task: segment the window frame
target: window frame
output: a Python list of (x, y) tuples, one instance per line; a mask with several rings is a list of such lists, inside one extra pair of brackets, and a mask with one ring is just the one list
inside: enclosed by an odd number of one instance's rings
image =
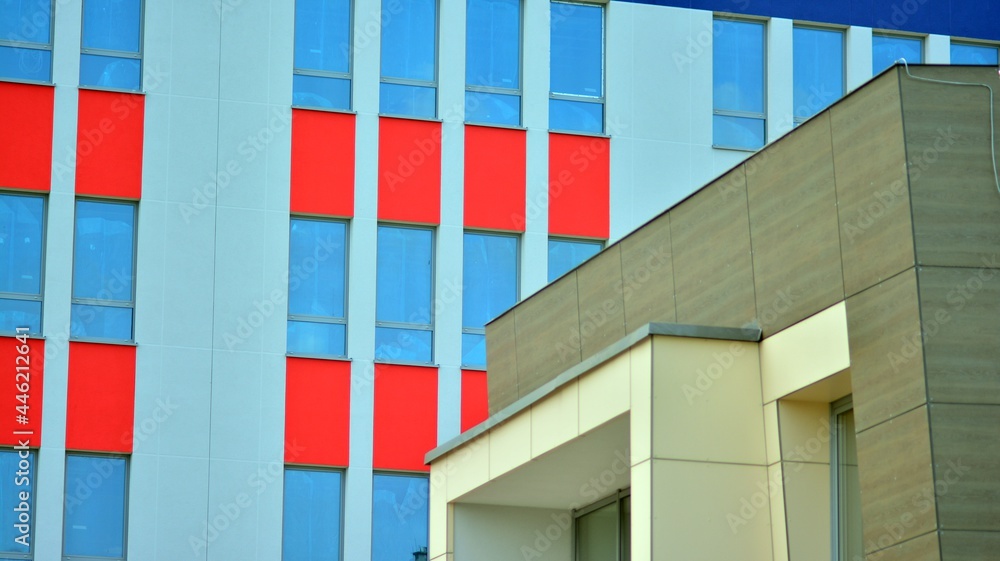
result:
[(354, 80), (353, 76), (354, 62), (355, 9), (356, 5), (355, 0), (348, 0), (348, 50), (347, 57), (348, 69), (346, 73), (305, 68), (301, 68), (295, 65), (294, 52), (298, 38), (298, 29), (294, 23), (299, 5), (302, 0), (293, 0), (293, 59), (292, 70), (293, 80), (295, 75), (346, 80), (348, 84), (349, 97), (347, 108), (326, 107), (298, 104), (294, 103), (294, 85), (293, 89), (293, 102), (290, 107), (334, 112), (353, 113), (354, 101)]
[[(466, 100), (468, 93), (477, 93), (516, 96), (518, 100), (518, 120), (516, 124), (508, 124), (485, 121), (469, 120), (467, 108), (464, 113), (465, 117), (464, 122), (467, 124), (509, 128), (522, 128), (524, 121), (524, 101), (523, 97), (524, 81), (524, 15), (526, 4), (526, 0), (517, 0), (519, 13), (518, 36), (518, 88), (503, 88), (494, 86), (470, 85), (466, 75), (465, 84)], [(468, 67), (469, 52), (468, 47), (468, 37), (466, 37), (466, 67)], [(469, 0), (466, 0), (466, 30), (468, 30), (468, 6)]]
[(16, 49), (23, 49), (45, 51), (50, 52), (50, 62), (48, 68), (48, 79), (43, 81), (19, 78), (13, 78), (4, 76), (0, 76), (0, 81), (32, 84), (53, 85), (54, 48), (55, 16), (56, 0), (49, 0), (49, 39), (47, 43), (29, 41), (5, 38), (0, 35), (0, 47), (8, 47)]
[[(715, 13), (713, 17), (713, 37), (717, 37), (719, 33), (714, 30), (716, 20), (760, 25), (762, 29), (761, 54), (762, 66), (762, 102), (763, 112), (761, 113), (733, 110), (717, 109), (714, 97), (714, 75), (713, 79), (713, 129), (712, 148), (717, 149), (747, 152), (757, 152), (768, 144), (768, 119), (767, 115), (768, 99), (768, 36), (769, 28), (767, 19), (734, 16)], [(763, 141), (761, 147), (751, 148), (721, 144), (716, 142), (714, 131), (714, 116), (754, 119), (762, 121), (763, 127)], [(715, 66), (715, 45), (713, 39), (713, 70)]]
[[(601, 96), (598, 97), (556, 93), (552, 91), (551, 78), (551, 68), (548, 100), (549, 122), (548, 131), (554, 133), (599, 136), (606, 136), (607, 132), (607, 19), (607, 7), (608, 3), (596, 1), (576, 0), (549, 0), (549, 30), (551, 34), (551, 21), (553, 5), (558, 4), (578, 5), (601, 8)], [(601, 127), (599, 132), (556, 128), (552, 127), (551, 112), (551, 100), (591, 103), (600, 105), (602, 114)], [(550, 67), (551, 65), (551, 35), (549, 39), (550, 53)]]
[[(286, 475), (288, 470), (299, 471), (306, 471), (330, 473), (340, 473), (340, 478), (339, 525), (339, 548), (337, 561), (344, 561), (344, 549), (346, 501), (346, 484), (347, 472), (346, 468), (338, 468), (321, 466), (307, 465), (285, 464), (282, 476), (282, 494), (283, 502), (281, 527), (284, 528), (286, 512)], [(280, 558), (283, 561), (291, 561), (284, 558), (284, 532), (282, 532), (282, 542), (281, 546), (282, 552)]]
[(597, 253), (578, 263), (570, 269), (570, 271), (582, 265), (602, 252), (607, 246), (607, 240), (598, 238), (576, 237), (567, 236), (549, 235), (547, 239), (546, 272), (547, 283), (552, 283), (568, 273), (568, 271), (556, 277), (549, 279), (551, 266), (551, 243), (556, 242), (580, 244), (590, 244), (599, 246)]
[[(476, 229), (463, 229), (463, 255), (465, 246), (466, 234), (481, 235), (496, 237), (513, 238), (516, 242), (516, 251), (515, 260), (516, 268), (514, 272), (515, 282), (515, 306), (521, 299), (521, 274), (523, 267), (522, 261), (523, 249), (523, 234), (517, 232), (495, 231)], [(463, 319), (462, 324), (461, 335), (481, 335), (485, 337), (485, 327), (477, 328), (465, 326)], [(464, 349), (460, 349), (461, 357), (460, 361), (462, 369), (471, 370), (486, 371), (486, 365), (465, 364), (464, 359)], [(465, 303), (464, 299), (466, 294), (464, 274), (463, 276), (463, 299), (462, 304), (464, 309)]]
[[(62, 531), (61, 535), (62, 543), (60, 557), (61, 561), (126, 561), (128, 556), (128, 539), (129, 529), (128, 524), (130, 503), (131, 455), (100, 453), (86, 451), (67, 451), (64, 457), (64, 475), (62, 521)], [(70, 555), (66, 555), (66, 533), (67, 527), (66, 500), (69, 496), (68, 487), (69, 481), (65, 474), (68, 472), (69, 457), (86, 457), (123, 460), (124, 464), (123, 514), (122, 519), (122, 557), (101, 557)]]
[(831, 557), (834, 561), (851, 561), (844, 559), (843, 542), (843, 520), (845, 516), (841, 508), (844, 492), (842, 488), (841, 457), (842, 451), (841, 447), (842, 437), (840, 426), (840, 416), (849, 411), (854, 411), (853, 395), (849, 395), (830, 403), (830, 485)]
[[(344, 325), (344, 355), (329, 355), (323, 354), (294, 352), (288, 349), (287, 336), (286, 334), (286, 356), (296, 357), (328, 359), (344, 359), (348, 357), (347, 347), (348, 335), (349, 295), (350, 261), (350, 221), (346, 219), (320, 217), (295, 214), (291, 214), (289, 220), (289, 230), (295, 220), (329, 223), (344, 224), (344, 284), (343, 303), (344, 315), (340, 318), (332, 316), (321, 316), (302, 314), (293, 314), (290, 310), (286, 310), (286, 332), (288, 323), (293, 321), (301, 323), (316, 323), (332, 325)], [(291, 266), (291, 249), (289, 249), (289, 269)], [(288, 290), (290, 300), (290, 290)]]
[[(132, 310), (131, 323), (131, 337), (127, 339), (118, 339), (98, 337), (80, 337), (70, 334), (69, 341), (123, 344), (135, 345), (136, 305), (137, 263), (138, 233), (139, 229), (139, 206), (138, 201), (119, 199), (106, 199), (90, 197), (75, 197), (74, 202), (72, 255), (71, 262), (70, 304), (104, 307), (127, 308)], [(75, 283), (76, 247), (77, 236), (78, 204), (82, 201), (131, 206), (134, 210), (131, 263), (132, 269), (131, 295), (129, 301), (105, 300), (90, 298), (78, 298), (72, 295)]]
[(375, 317), (375, 325), (376, 331), (380, 328), (425, 331), (431, 333), (431, 353), (428, 361), (414, 361), (374, 357), (375, 363), (408, 364), (426, 366), (435, 364), (435, 347), (436, 343), (435, 320), (436, 279), (437, 251), (438, 236), (436, 226), (379, 221), (376, 226), (376, 253), (378, 249), (378, 229), (383, 227), (427, 231), (431, 236), (429, 245), (430, 253), (430, 301), (428, 305), (428, 324), (379, 320), (377, 302), (379, 289), (378, 282), (379, 278), (378, 269), (378, 254), (376, 258), (375, 291), (376, 296)]
[[(807, 22), (795, 22), (793, 25), (793, 44), (792, 48), (793, 64), (792, 82), (793, 86), (793, 127), (796, 127), (810, 118), (821, 112), (837, 101), (843, 98), (847, 92), (847, 33), (848, 29), (843, 27)], [(800, 117), (795, 115), (794, 98), (795, 79), (794, 66), (795, 47), (794, 38), (794, 29), (802, 29), (823, 31), (830, 32), (836, 32), (840, 34), (841, 73), (841, 90), (837, 98), (822, 108), (817, 110), (810, 117)], [(765, 91), (766, 89), (766, 65), (765, 67)], [(765, 122), (765, 135), (766, 133), (766, 120)]]
[(892, 66), (895, 62), (890, 63), (888, 66), (880, 69), (875, 69), (874, 58), (875, 54), (874, 45), (875, 38), (914, 40), (918, 41), (920, 45), (920, 51), (921, 57), (920, 61), (911, 61), (907, 60), (907, 64), (922, 64), (926, 58), (927, 54), (927, 36), (919, 34), (911, 34), (890, 30), (872, 29), (872, 76), (876, 76)]
[[(951, 49), (955, 46), (982, 48), (992, 49), (997, 52), (998, 60), (1000, 60), (1000, 44), (981, 41), (956, 39), (952, 38), (949, 43), (949, 58), (950, 64), (956, 64), (963, 65), (969, 63), (955, 63), (951, 59)], [(988, 67), (991, 64), (987, 63)]]
[[(37, 511), (38, 479), (37, 474), (39, 467), (39, 447), (22, 448), (3, 446), (0, 451), (13, 454), (18, 457), (20, 452), (25, 450), (32, 456), (30, 478), (29, 513), (29, 536), (33, 536), (37, 527)], [(15, 559), (29, 561), (34, 559), (35, 551), (34, 544), (36, 539), (30, 538), (28, 545), (29, 549), (28, 553), (8, 552), (0, 552), (0, 557), (7, 559)], [(16, 479), (5, 475), (5, 481), (12, 484), (11, 489), (16, 491), (20, 486), (13, 485)]]
[(146, 0), (139, 0), (139, 19), (138, 52), (85, 47), (84, 21), (86, 12), (85, 4), (88, 0), (81, 0), (80, 45), (79, 59), (82, 64), (82, 55), (89, 55), (139, 60), (138, 88), (134, 90), (125, 88), (119, 88), (80, 83), (79, 87), (83, 89), (93, 89), (105, 91), (112, 91), (130, 93), (139, 93), (143, 92), (145, 68), (144, 61), (144, 46), (145, 6)]
[[(379, 68), (379, 109), (378, 116), (435, 121), (440, 120), (440, 59), (441, 5), (440, 0), (426, 0), (434, 3), (434, 35), (433, 80), (429, 81), (391, 77), (385, 77), (382, 68), (385, 51), (382, 47), (382, 34), (379, 38), (380, 53)], [(429, 116), (406, 114), (388, 113), (381, 110), (381, 84), (433, 88), (435, 97), (433, 114)], [(387, 0), (380, 0), (380, 8), (384, 5)], [(419, 0), (399, 0), (405, 2), (421, 1)]]
[(622, 522), (622, 504), (625, 499), (631, 497), (631, 487), (624, 489), (619, 489), (614, 493), (578, 509), (572, 510), (572, 560), (577, 561), (580, 557), (578, 542), (578, 520), (586, 515), (612, 504), (616, 505), (615, 513), (618, 524), (616, 539), (617, 561), (630, 561), (624, 558), (624, 546)]
[(373, 543), (375, 536), (375, 514), (374, 504), (375, 482), (375, 477), (401, 477), (413, 479), (419, 478), (425, 480), (427, 485), (427, 497), (423, 498), (426, 507), (427, 537), (427, 547), (429, 553), (430, 537), (430, 527), (431, 523), (430, 510), (431, 477), (429, 472), (414, 472), (401, 470), (383, 469), (374, 469), (371, 476), (372, 488), (370, 496), (372, 508), (371, 521), (371, 534), (369, 537), (369, 544)]
[(28, 301), (41, 303), (39, 323), (39, 329), (36, 333), (32, 331), (24, 332), (0, 330), (0, 336), (10, 336), (26, 334), (33, 337), (41, 337), (44, 332), (44, 326), (45, 303), (44, 298), (45, 290), (47, 242), (48, 196), (42, 193), (36, 194), (24, 191), (0, 189), (0, 196), (18, 196), (39, 198), (42, 202), (42, 215), (41, 232), (39, 292), (37, 296), (27, 296), (23, 293), (7, 292), (0, 292), (0, 299)]

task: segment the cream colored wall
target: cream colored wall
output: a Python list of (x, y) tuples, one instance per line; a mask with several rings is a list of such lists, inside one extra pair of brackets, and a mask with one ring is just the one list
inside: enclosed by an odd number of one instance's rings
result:
[(454, 536), (454, 560), (459, 561), (508, 561), (515, 560), (570, 561), (572, 557), (572, 516), (569, 511), (468, 504), (458, 504), (454, 506), (455, 513)]
[[(771, 516), (758, 344), (716, 340), (657, 337), (653, 339), (652, 413), (652, 534), (651, 559), (734, 559), (770, 561), (772, 557)], [(638, 495), (633, 482), (633, 495)]]

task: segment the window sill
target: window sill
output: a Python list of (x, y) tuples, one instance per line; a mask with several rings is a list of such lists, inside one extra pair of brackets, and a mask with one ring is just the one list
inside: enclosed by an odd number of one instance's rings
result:
[(487, 372), (487, 368), (485, 366), (471, 365), (463, 365), (459, 366), (461, 370), (472, 371), (483, 372)]
[(377, 358), (372, 361), (376, 364), (396, 365), (405, 366), (410, 366), (432, 368), (439, 368), (439, 365), (433, 362), (426, 362), (408, 361), (388, 359), (381, 359)]
[(435, 117), (427, 117), (408, 115), (402, 115), (383, 113), (378, 113), (379, 118), (388, 118), (410, 120), (425, 121), (430, 122), (443, 123), (443, 119)]
[(28, 85), (45, 86), (54, 88), (55, 84), (52, 82), (46, 82), (30, 80), (18, 79), (14, 78), (0, 77), (0, 82), (21, 84)]
[(108, 345), (127, 346), (138, 347), (137, 343), (133, 340), (119, 340), (95, 338), (79, 337), (71, 337), (67, 340), (71, 343), (77, 342), (86, 343), (104, 344)]
[(764, 147), (757, 148), (753, 148), (733, 147), (729, 146), (717, 145), (713, 144), (712, 147), (714, 149), (740, 152), (744, 152), (752, 154), (759, 151)]
[(350, 363), (354, 361), (346, 356), (325, 355), (304, 353), (296, 353), (286, 352), (286, 358), (299, 358), (317, 360), (324, 360), (338, 362), (345, 362)]
[(323, 107), (308, 106), (292, 104), (291, 107), (293, 109), (323, 112), (353, 115), (357, 115), (356, 111), (348, 109), (343, 109)]
[(569, 135), (582, 136), (610, 139), (611, 137), (608, 133), (600, 133), (581, 131), (575, 131), (555, 129), (550, 129), (547, 129), (549, 133)]
[(87, 85), (79, 85), (78, 90), (99, 91), (129, 94), (145, 96), (146, 92), (143, 90), (132, 90), (117, 88), (103, 87)]
[(489, 128), (496, 128), (512, 130), (523, 131), (528, 131), (527, 127), (520, 125), (511, 125), (496, 123), (475, 122), (466, 120), (463, 125), (469, 126), (473, 126)]
[(0, 337), (7, 338), (14, 338), (27, 336), (27, 340), (45, 340), (46, 338), (44, 335), (28, 333), (12, 331), (0, 331)]

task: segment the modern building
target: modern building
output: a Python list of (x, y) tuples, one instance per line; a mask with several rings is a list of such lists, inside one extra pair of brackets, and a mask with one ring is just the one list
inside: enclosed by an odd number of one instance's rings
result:
[(789, 2), (667, 5), (489, 0), (447, 3), (430, 0), (285, 1), (0, 0), (0, 119), (8, 136), (0, 147), (0, 358), (9, 374), (0, 460), (0, 554), (13, 559), (416, 559), (426, 549), (428, 474), (424, 454), (487, 418), (485, 323), (738, 163), (904, 55), (915, 63), (997, 63), (996, 5), (935, 0), (826, 6)]
[(995, 69), (895, 66), (488, 324), (490, 419), (431, 452), (430, 559), (443, 561), (740, 559), (750, 561), (967, 561), (995, 559), (1000, 533), (1000, 320), (1000, 186), (995, 139), (1000, 86)]

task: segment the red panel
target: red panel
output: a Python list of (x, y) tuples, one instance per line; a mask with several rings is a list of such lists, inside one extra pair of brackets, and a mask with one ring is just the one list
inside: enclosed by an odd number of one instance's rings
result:
[(609, 139), (605, 138), (552, 133), (549, 138), (549, 233), (561, 235), (605, 238), (609, 237)]
[(71, 342), (69, 352), (69, 367), (67, 408), (66, 449), (79, 450), (131, 453), (133, 446), (133, 437), (135, 378), (135, 346)]
[(374, 438), (373, 467), (377, 469), (391, 469), (428, 471), (429, 467), (424, 464), (424, 455), (436, 446), (437, 420), (437, 368), (381, 364), (375, 364)]
[(351, 363), (344, 361), (318, 360), (298, 358), (286, 358), (285, 461), (289, 463), (335, 466), (347, 466), (349, 459), (351, 373)]
[(440, 122), (381, 117), (380, 121), (379, 142), (379, 176), (378, 219), (431, 224), (438, 224), (440, 220), (441, 150), (442, 127)]
[(0, 371), (5, 379), (0, 382), (0, 445), (12, 446), (19, 445), (21, 441), (28, 440), (28, 447), (38, 447), (41, 443), (43, 393), (44, 339), (28, 339), (25, 345), (13, 337), (0, 337)]
[(525, 231), (526, 142), (526, 131), (491, 127), (465, 126), (464, 223), (467, 227), (517, 231)]
[(489, 416), (488, 411), (487, 372), (481, 371), (463, 370), (461, 384), (461, 431), (464, 432), (470, 428), (486, 420)]
[(292, 109), (291, 167), (291, 212), (349, 217), (354, 215), (355, 150), (355, 115), (348, 114), (308, 110)]
[(54, 87), (45, 86), (0, 82), (0, 121), (6, 139), (0, 143), (0, 187), (19, 188), (46, 191), (50, 190), (52, 162)]
[(132, 199), (139, 199), (141, 194), (144, 111), (144, 95), (92, 90), (79, 90), (76, 180), (76, 193), (80, 194)]

